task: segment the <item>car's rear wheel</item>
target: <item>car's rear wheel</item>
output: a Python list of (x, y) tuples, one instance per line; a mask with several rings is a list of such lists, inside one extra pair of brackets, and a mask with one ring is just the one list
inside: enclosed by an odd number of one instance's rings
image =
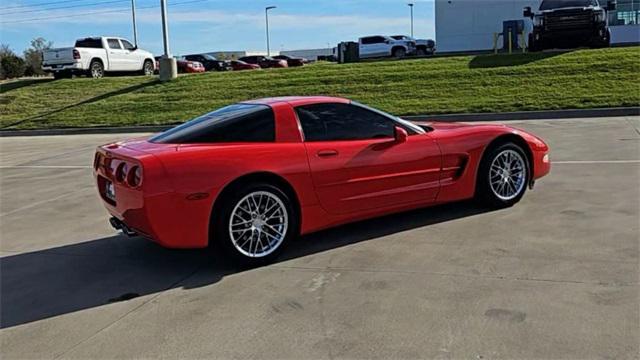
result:
[(417, 56), (426, 56), (427, 54), (426, 48), (420, 47), (421, 48), (417, 48), (416, 53)]
[(102, 78), (104, 75), (104, 68), (103, 63), (97, 60), (93, 60), (90, 64), (90, 69), (89, 67), (90, 74), (92, 78)]
[(276, 259), (286, 244), (297, 232), (298, 219), (290, 198), (286, 193), (279, 188), (270, 184), (262, 183), (255, 183), (235, 190), (223, 200), (220, 213), (216, 218), (214, 240), (220, 249), (237, 263), (249, 266), (258, 266), (269, 263)]
[(527, 156), (521, 147), (513, 143), (509, 142), (496, 147), (491, 148), (483, 158), (479, 168), (477, 182), (476, 197), (485, 205), (493, 207), (506, 207), (511, 206), (520, 201), (526, 190), (530, 177), (530, 168)]

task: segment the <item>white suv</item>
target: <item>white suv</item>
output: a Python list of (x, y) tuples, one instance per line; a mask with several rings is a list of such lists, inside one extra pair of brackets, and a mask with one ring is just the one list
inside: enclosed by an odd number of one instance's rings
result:
[(375, 35), (377, 36), (370, 36), (359, 38), (359, 58), (388, 57), (392, 56), (397, 58), (401, 58), (416, 51), (416, 46), (415, 41), (407, 40), (396, 40), (388, 36)]

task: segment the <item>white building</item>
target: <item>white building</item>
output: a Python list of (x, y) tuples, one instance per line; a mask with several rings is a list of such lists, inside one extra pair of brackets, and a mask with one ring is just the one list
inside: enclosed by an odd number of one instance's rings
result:
[[(493, 50), (493, 33), (502, 32), (503, 21), (510, 20), (525, 20), (525, 31), (529, 32), (531, 28), (531, 20), (523, 18), (523, 8), (529, 6), (536, 11), (542, 0), (435, 0), (436, 46), (439, 52), (456, 52)], [(640, 43), (640, 26), (638, 22), (640, 15), (640, 0), (617, 0), (617, 10), (610, 12), (609, 17), (613, 44), (626, 43)], [(605, 3), (607, 0), (599, 0)]]

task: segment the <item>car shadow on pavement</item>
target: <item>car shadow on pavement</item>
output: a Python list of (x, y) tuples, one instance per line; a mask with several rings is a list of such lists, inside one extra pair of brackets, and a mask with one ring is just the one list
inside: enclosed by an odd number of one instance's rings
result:
[[(225, 276), (247, 270), (237, 268), (207, 250), (177, 250), (165, 249), (148, 240), (141, 238), (129, 238), (120, 235), (38, 251), (7, 256), (0, 259), (0, 325), (2, 329), (121, 301), (128, 301), (139, 296), (155, 294), (175, 288), (189, 289), (215, 284)], [(404, 231), (471, 216), (489, 211), (469, 202), (461, 202), (401, 213), (347, 225), (305, 236), (289, 244), (278, 262), (306, 256)]]

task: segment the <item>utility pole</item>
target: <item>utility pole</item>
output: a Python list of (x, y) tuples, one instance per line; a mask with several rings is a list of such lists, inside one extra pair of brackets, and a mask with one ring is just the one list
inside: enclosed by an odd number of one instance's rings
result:
[(169, 44), (168, 23), (167, 11), (167, 7), (166, 0), (160, 0), (161, 10), (162, 25), (164, 54), (160, 61), (160, 66), (159, 73), (161, 81), (168, 81), (177, 78), (177, 66), (176, 59), (171, 56)]
[(413, 17), (413, 11), (414, 3), (410, 3), (406, 4), (410, 7), (411, 21), (411, 36), (413, 39), (414, 35), (414, 27), (413, 22), (414, 24)]
[(133, 27), (133, 31), (134, 45), (136, 48), (138, 47), (137, 34), (136, 13), (135, 0), (131, 0), (132, 15)]
[(268, 11), (277, 7), (275, 6), (269, 6), (265, 8), (265, 12), (266, 30), (266, 36), (267, 52), (267, 56), (270, 56), (270, 47), (269, 30)]

